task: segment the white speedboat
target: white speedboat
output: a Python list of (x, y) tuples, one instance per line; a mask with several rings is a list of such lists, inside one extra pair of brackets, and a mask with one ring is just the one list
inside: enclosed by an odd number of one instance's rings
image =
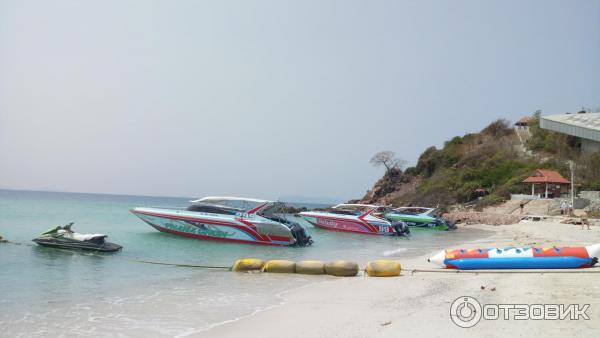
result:
[(204, 197), (204, 198), (192, 201), (190, 206), (185, 209), (142, 207), (138, 207), (131, 210), (132, 213), (151, 226), (160, 231), (195, 238), (231, 242), (273, 245), (291, 245), (306, 246), (312, 243), (311, 238), (302, 226), (286, 219), (284, 215), (277, 213), (284, 203), (256, 199), (233, 197)]
[(375, 205), (357, 204), (339, 204), (327, 210), (321, 211), (316, 210), (312, 211), (301, 212), (300, 215), (308, 222), (317, 227), (330, 230), (365, 234), (380, 235), (405, 235), (409, 233), (408, 228), (404, 222), (391, 222), (385, 218), (385, 213), (389, 208)]

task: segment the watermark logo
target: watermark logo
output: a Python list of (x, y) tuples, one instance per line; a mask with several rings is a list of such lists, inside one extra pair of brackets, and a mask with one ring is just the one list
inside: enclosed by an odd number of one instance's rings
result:
[(469, 328), (475, 326), (481, 319), (488, 320), (590, 320), (587, 311), (591, 305), (587, 304), (525, 304), (485, 304), (482, 306), (475, 298), (467, 296), (462, 296), (453, 301), (450, 310), (450, 316), (452, 321), (458, 326), (464, 328)]
[(456, 298), (452, 304), (450, 310), (450, 315), (451, 319), (454, 323), (460, 327), (465, 328), (469, 328), (474, 326), (481, 320), (482, 316), (482, 306), (475, 298), (467, 296)]

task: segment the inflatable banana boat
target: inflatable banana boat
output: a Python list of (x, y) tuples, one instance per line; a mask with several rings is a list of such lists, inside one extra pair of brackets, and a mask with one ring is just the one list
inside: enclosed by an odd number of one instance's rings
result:
[(429, 258), (428, 261), (441, 267), (451, 269), (467, 270), (482, 269), (563, 269), (586, 268), (594, 266), (598, 261), (600, 254), (600, 244), (596, 244), (591, 246), (581, 247), (525, 247), (519, 248), (515, 247), (501, 248), (475, 249), (465, 249), (445, 250)]

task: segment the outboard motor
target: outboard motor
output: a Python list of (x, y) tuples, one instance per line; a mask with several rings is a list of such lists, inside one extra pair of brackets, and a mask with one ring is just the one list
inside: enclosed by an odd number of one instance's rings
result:
[(448, 228), (448, 230), (453, 230), (457, 229), (457, 227), (454, 223), (450, 222), (444, 218), (437, 218), (436, 221), (437, 224), (445, 224)]
[(292, 234), (296, 241), (295, 245), (303, 247), (306, 246), (310, 246), (313, 242), (311, 238), (303, 227), (297, 223), (292, 223), (289, 228), (290, 228)]
[(407, 236), (410, 232), (408, 225), (404, 222), (402, 221), (398, 221), (396, 222), (392, 222), (392, 224), (391, 225), (395, 232), (395, 235), (398, 236)]

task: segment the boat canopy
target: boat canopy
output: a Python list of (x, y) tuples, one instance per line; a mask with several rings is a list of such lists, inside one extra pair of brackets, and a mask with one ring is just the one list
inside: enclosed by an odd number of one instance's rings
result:
[(234, 209), (245, 212), (249, 211), (266, 204), (271, 204), (275, 202), (266, 200), (262, 200), (249, 198), (229, 197), (205, 197), (200, 199), (191, 201), (194, 205), (210, 205), (212, 206), (230, 209)]
[(368, 211), (376, 209), (385, 208), (385, 207), (380, 206), (376, 205), (360, 204), (341, 204), (334, 206), (332, 209), (348, 211), (359, 213), (364, 213)]

